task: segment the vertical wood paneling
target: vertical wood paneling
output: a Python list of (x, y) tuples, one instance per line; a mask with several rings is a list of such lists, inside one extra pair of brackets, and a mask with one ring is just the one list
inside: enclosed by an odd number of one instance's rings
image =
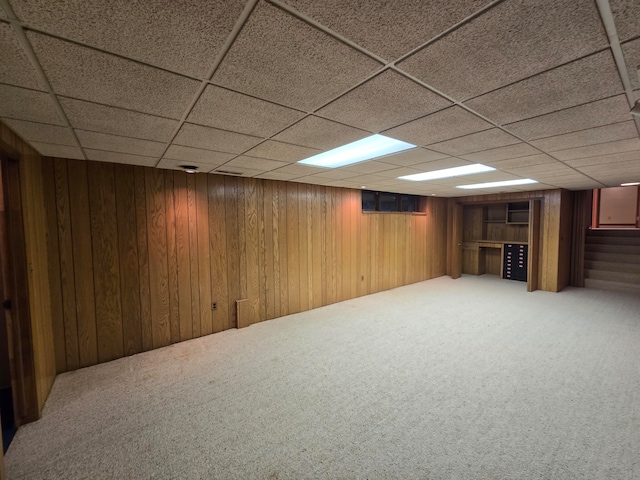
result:
[[(426, 265), (444, 254), (445, 241), (441, 241), (447, 216), (428, 212), (424, 215), (370, 213), (362, 214), (360, 190), (213, 175), (191, 175), (148, 168), (103, 163), (59, 160), (52, 168), (56, 174), (49, 194), (55, 197), (55, 209), (51, 209), (49, 221), (56, 233), (60, 279), (66, 264), (68, 281), (60, 281), (59, 301), (65, 322), (57, 327), (66, 370), (236, 327), (237, 300), (247, 300), (248, 322), (253, 323), (429, 278), (439, 268)], [(84, 324), (94, 347), (83, 347), (78, 329)]]
[[(289, 305), (289, 314), (297, 313), (301, 311), (300, 302), (300, 268), (299, 231), (299, 213), (298, 190), (296, 185), (291, 183), (285, 183), (286, 192), (287, 218), (287, 254)], [(266, 251), (270, 252), (267, 247)]]
[(287, 203), (286, 186), (285, 182), (277, 182), (278, 194), (278, 206), (279, 210), (278, 221), (278, 241), (279, 245), (278, 249), (279, 253), (279, 265), (280, 281), (279, 285), (280, 301), (280, 315), (284, 316), (289, 314), (289, 293), (288, 289), (287, 248)]
[(167, 256), (166, 223), (166, 198), (164, 188), (164, 172), (156, 169), (145, 169), (145, 177), (148, 236), (149, 268), (152, 339), (153, 348), (157, 348), (171, 344), (169, 293)]
[(71, 224), (71, 229), (73, 233), (72, 244), (76, 294), (76, 313), (78, 320), (78, 341), (79, 361), (81, 367), (92, 365), (98, 361), (98, 354), (94, 281), (94, 268), (92, 238), (94, 234), (92, 230), (89, 207), (90, 201), (87, 168), (86, 162), (75, 160), (67, 160), (68, 170), (68, 184), (70, 204)]
[(189, 239), (189, 219), (187, 185), (187, 174), (180, 172), (173, 172), (175, 220), (175, 231), (178, 291), (179, 340), (185, 340), (193, 338), (192, 305), (191, 303), (192, 299), (191, 291), (192, 287), (191, 278), (190, 248)]
[(136, 229), (135, 186), (132, 166), (117, 164), (115, 168), (115, 183), (117, 210), (118, 251), (119, 249), (123, 335), (124, 355), (131, 355), (142, 351), (142, 335), (140, 305), (140, 281), (138, 271), (138, 242)]
[(196, 175), (196, 210), (198, 226), (198, 257), (199, 261), (198, 268), (199, 275), (198, 279), (200, 302), (200, 314), (201, 334), (206, 335), (213, 332), (211, 297), (211, 267), (209, 237), (208, 184), (206, 175)]
[(310, 185), (309, 187), (312, 194), (312, 206), (311, 223), (312, 239), (311, 243), (312, 257), (312, 306), (315, 308), (322, 306), (322, 254), (323, 250), (322, 233), (322, 199), (319, 191), (320, 186)]
[(173, 172), (166, 170), (164, 174), (166, 202), (167, 246), (167, 255), (169, 298), (170, 320), (171, 343), (180, 342), (179, 306), (178, 303), (179, 292), (178, 281), (178, 268), (176, 236), (175, 190), (174, 185)]
[(259, 280), (259, 240), (258, 217), (257, 180), (253, 179), (245, 179), (245, 239), (246, 263), (247, 293), (246, 297), (249, 301), (249, 321), (252, 323), (259, 321), (259, 310), (260, 295)]
[(153, 329), (152, 324), (150, 275), (149, 262), (149, 245), (147, 211), (146, 182), (145, 168), (135, 166), (134, 171), (135, 205), (136, 217), (136, 229), (138, 245), (138, 267), (140, 286), (141, 337), (143, 352), (153, 348)]
[(78, 349), (78, 330), (76, 308), (75, 279), (74, 266), (73, 243), (71, 228), (71, 221), (68, 178), (67, 169), (67, 160), (57, 159), (54, 162), (54, 174), (56, 198), (58, 245), (60, 250), (59, 262), (60, 266), (60, 284), (62, 296), (62, 304), (64, 320), (64, 332), (67, 369), (72, 370), (81, 367)]
[(234, 177), (224, 177), (225, 197), (225, 208), (226, 228), (227, 236), (226, 240), (227, 250), (227, 280), (229, 300), (228, 309), (229, 313), (230, 323), (233, 327), (237, 325), (237, 320), (236, 301), (241, 299), (240, 282), (239, 240), (238, 221), (238, 178)]
[(189, 255), (191, 294), (192, 329), (194, 337), (199, 337), (201, 333), (200, 294), (198, 284), (199, 278), (198, 255), (197, 215), (196, 208), (196, 191), (195, 176), (187, 173), (187, 199), (188, 221)]
[(124, 356), (121, 297), (120, 270), (118, 251), (118, 238), (115, 187), (114, 165), (105, 163), (91, 162), (88, 166), (90, 215), (92, 236), (96, 314), (96, 325), (98, 352), (98, 361), (103, 362)]
[(49, 262), (48, 268), (49, 272), (51, 307), (52, 323), (56, 361), (56, 373), (67, 371), (64, 320), (64, 315), (62, 303), (62, 291), (60, 281), (60, 263), (57, 221), (55, 178), (53, 159), (42, 159), (42, 177), (49, 180), (43, 182), (47, 225), (47, 251)]
[[(270, 319), (275, 318), (275, 289), (274, 266), (274, 241), (273, 218), (273, 205), (274, 183), (270, 182), (265, 184), (264, 193), (263, 209), (264, 239), (265, 251), (270, 253), (263, 258), (263, 270), (262, 274), (265, 279), (265, 290), (264, 294), (265, 310), (265, 318)], [(296, 184), (293, 185), (297, 188)]]
[(229, 297), (228, 290), (227, 275), (227, 231), (225, 219), (225, 195), (224, 176), (209, 176), (209, 235), (211, 259), (212, 301), (217, 303), (217, 308), (213, 313), (213, 331), (216, 332), (236, 326), (231, 323), (233, 318), (229, 313), (230, 304), (234, 303)]
[(308, 201), (307, 200), (307, 190), (305, 185), (301, 184), (294, 184), (298, 192), (298, 211), (299, 257), (300, 273), (299, 277), (300, 285), (300, 310), (305, 311), (311, 308), (309, 293), (309, 276), (308, 253), (308, 226), (309, 218), (307, 210)]

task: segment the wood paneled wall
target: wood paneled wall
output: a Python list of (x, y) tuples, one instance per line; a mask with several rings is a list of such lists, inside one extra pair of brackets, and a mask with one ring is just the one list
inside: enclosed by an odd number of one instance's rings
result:
[(236, 327), (236, 300), (247, 299), (251, 324), (446, 274), (446, 199), (426, 198), (426, 214), (362, 213), (360, 191), (347, 189), (207, 174), (188, 175), (182, 172), (116, 164), (63, 159), (44, 159), (43, 168), (48, 227), (51, 239), (49, 244), (52, 302), (57, 370), (62, 372)]
[[(20, 155), (19, 170), (20, 192), (24, 231), (24, 251), (26, 262), (27, 287), (31, 345), (24, 347), (33, 358), (33, 379), (30, 372), (22, 373), (29, 376), (25, 381), (35, 381), (36, 399), (35, 414), (29, 414), (19, 421), (32, 421), (39, 417), (56, 375), (56, 363), (53, 335), (52, 315), (50, 299), (47, 245), (46, 217), (41, 156), (7, 127), (0, 122), (0, 133), (3, 146)], [(30, 413), (32, 405), (19, 406), (26, 407)]]
[[(538, 289), (555, 292), (559, 291), (568, 284), (568, 278), (570, 262), (571, 215), (572, 211), (570, 191), (559, 190), (551, 190), (471, 196), (450, 199), (450, 210), (455, 203), (464, 204), (477, 204), (497, 202), (508, 202), (535, 199), (541, 199), (541, 222)], [(455, 248), (454, 242), (450, 235), (449, 243), (448, 258), (454, 257), (451, 249)]]

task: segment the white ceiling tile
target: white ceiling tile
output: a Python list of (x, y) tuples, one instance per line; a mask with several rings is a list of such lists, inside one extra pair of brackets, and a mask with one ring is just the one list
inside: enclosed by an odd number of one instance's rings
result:
[(246, 156), (240, 156), (224, 164), (224, 168), (229, 167), (238, 168), (242, 168), (265, 171), (269, 171), (291, 164), (288, 162), (278, 161)]
[(462, 155), (474, 152), (493, 149), (507, 145), (519, 143), (519, 139), (499, 129), (495, 128), (484, 131), (475, 133), (443, 142), (429, 145), (429, 148), (451, 155)]
[(81, 130), (75, 130), (82, 147), (97, 150), (101, 150), (147, 156), (158, 158), (163, 154), (166, 144), (152, 141), (112, 135)]
[(595, 2), (577, 2), (573, 0), (557, 0), (540, 5), (539, 0), (513, 0), (501, 3), (399, 63), (399, 67), (454, 98), (462, 100), (477, 96), (589, 54), (608, 46), (607, 38)]
[(164, 157), (168, 159), (181, 161), (182, 163), (187, 162), (195, 162), (208, 165), (215, 166), (222, 164), (233, 158), (234, 154), (220, 152), (209, 150), (176, 145), (171, 145), (167, 150)]
[(78, 159), (84, 159), (84, 155), (79, 147), (36, 142), (30, 142), (30, 145), (38, 151), (41, 155), (50, 157)]
[(376, 71), (382, 65), (304, 22), (267, 3), (259, 3), (213, 77), (214, 83), (267, 100), (307, 111), (315, 109)]
[(298, 175), (294, 174), (288, 174), (283, 172), (274, 171), (265, 172), (255, 176), (257, 178), (272, 180), (285, 181), (298, 177)]
[(255, 136), (268, 137), (278, 132), (303, 117), (305, 113), (212, 85), (208, 85), (191, 112), (187, 119), (189, 122), (223, 129)]
[(366, 161), (342, 167), (343, 170), (359, 173), (375, 173), (396, 168), (395, 165), (379, 162), (373, 161)]
[[(640, 69), (640, 38), (638, 38), (633, 41), (627, 42), (622, 45), (623, 54), (627, 68), (632, 87), (632, 88), (636, 89), (640, 88), (640, 76), (638, 73), (638, 69)], [(640, 27), (638, 27), (637, 35), (640, 35)]]
[(377, 176), (386, 178), (387, 180), (396, 179), (401, 176), (411, 175), (421, 173), (426, 170), (420, 169), (412, 166), (410, 167), (401, 167), (383, 171), (377, 173)]
[(454, 25), (487, 4), (489, 0), (450, 0), (446, 2), (421, 0), (403, 0), (391, 2), (346, 2), (342, 0), (326, 0), (321, 2), (314, 0), (284, 0), (291, 6), (373, 53), (389, 60), (393, 60), (410, 51)]
[(412, 81), (392, 70), (387, 70), (321, 109), (318, 113), (331, 119), (376, 133), (391, 128), (450, 106), (451, 102), (433, 93), (422, 86)]
[(163, 142), (169, 141), (178, 124), (177, 120), (154, 116), (128, 110), (65, 97), (59, 97), (60, 102), (72, 126), (83, 130), (94, 131), (109, 134), (132, 137)]
[(256, 157), (287, 162), (295, 162), (312, 156), (320, 153), (320, 150), (313, 149), (272, 140), (267, 140), (247, 152), (246, 155)]
[(322, 150), (327, 150), (341, 146), (371, 135), (368, 132), (328, 120), (313, 116), (308, 116), (299, 122), (273, 137), (275, 140), (317, 149)]
[(233, 172), (230, 176), (253, 177), (257, 176), (265, 172), (261, 170), (247, 168), (227, 167), (223, 165), (214, 168), (210, 173), (215, 173), (225, 175), (229, 175), (229, 172)]
[(13, 130), (29, 143), (34, 142), (73, 146), (77, 147), (77, 143), (70, 128), (26, 121), (9, 119), (4, 119), (4, 122)]
[(468, 165), (472, 163), (466, 160), (460, 158), (454, 157), (447, 157), (439, 160), (413, 165), (412, 164), (411, 168), (418, 169), (422, 172), (427, 172), (456, 167)]
[(341, 180), (346, 179), (360, 175), (360, 172), (355, 172), (349, 171), (343, 168), (336, 168), (334, 169), (325, 169), (320, 172), (315, 174), (315, 176), (329, 180)]
[(409, 166), (417, 164), (441, 159), (447, 157), (447, 155), (420, 147), (410, 149), (399, 153), (379, 158), (378, 161), (391, 164), (398, 166)]
[(0, 61), (0, 83), (4, 83), (27, 88), (39, 90), (46, 90), (46, 86), (42, 81), (36, 71), (26, 54), (15, 32), (9, 23), (0, 23), (0, 50), (2, 53), (2, 58)]
[(545, 151), (551, 152), (592, 145), (602, 143), (638, 137), (638, 131), (634, 122), (630, 121), (588, 129), (576, 132), (531, 141), (532, 144)]
[(179, 119), (192, 100), (199, 86), (199, 82), (169, 72), (144, 65), (128, 60), (33, 32), (26, 33), (45, 72), (56, 94), (171, 118)]
[(242, 0), (182, 0), (178, 2), (159, 0), (146, 0), (133, 3), (129, 0), (111, 0), (107, 2), (100, 0), (12, 0), (11, 3), (18, 17), (29, 26), (62, 37), (165, 68), (196, 76), (203, 77), (211, 67), (242, 11), (246, 2)]
[(518, 143), (511, 145), (487, 150), (479, 152), (461, 155), (461, 158), (471, 161), (481, 163), (494, 162), (521, 157), (534, 155), (540, 153), (539, 150), (525, 143)]
[(511, 123), (580, 104), (586, 103), (622, 93), (623, 87), (610, 50), (601, 52), (534, 76), (491, 92), (466, 102), (467, 106), (501, 124)]
[(636, 36), (640, 35), (640, 28), (638, 25), (638, 18), (640, 18), (640, 4), (635, 0), (609, 0), (612, 13), (614, 17), (615, 24), (618, 35), (622, 41), (624, 41)]
[(84, 149), (88, 159), (96, 161), (116, 163), (153, 167), (157, 163), (158, 159), (157, 157), (152, 157), (116, 152), (111, 152), (99, 150)]
[(528, 140), (554, 136), (572, 132), (625, 121), (629, 119), (629, 106), (625, 94), (612, 97), (565, 109), (506, 125), (509, 131)]
[(621, 153), (629, 151), (640, 150), (640, 138), (636, 138), (621, 140), (583, 147), (575, 148), (553, 152), (553, 155), (557, 158), (564, 161), (581, 158), (605, 155), (616, 153)]
[(512, 158), (499, 161), (493, 161), (489, 162), (491, 166), (500, 169), (506, 169), (530, 166), (533, 165), (557, 163), (557, 160), (550, 156), (545, 154), (537, 154), (528, 156)]
[(569, 165), (579, 169), (586, 166), (602, 165), (606, 166), (610, 164), (621, 162), (634, 161), (640, 162), (640, 151), (636, 150), (626, 152), (604, 155), (592, 156), (584, 158), (580, 158), (572, 160), (568, 160), (565, 162)]
[(6, 85), (0, 84), (0, 117), (4, 117), (37, 122), (42, 123), (65, 126), (65, 122), (59, 113), (50, 95), (47, 93)]
[(312, 175), (326, 169), (295, 163), (279, 168), (275, 172), (288, 174), (295, 175), (299, 177), (303, 176)]
[(384, 135), (395, 138), (418, 145), (424, 145), (431, 144), (491, 128), (491, 124), (472, 114), (460, 107), (455, 106), (410, 122), (398, 127), (383, 132)]
[(199, 148), (223, 152), (240, 154), (250, 149), (263, 140), (260, 138), (217, 129), (185, 123), (176, 136), (173, 143), (179, 145)]

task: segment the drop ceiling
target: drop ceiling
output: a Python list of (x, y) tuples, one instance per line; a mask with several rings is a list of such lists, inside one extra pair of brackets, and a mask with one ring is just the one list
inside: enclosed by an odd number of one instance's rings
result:
[[(395, 2), (327, 0), (110, 0), (0, 0), (0, 118), (43, 155), (176, 169), (183, 164), (197, 165), (201, 172), (233, 172), (243, 176), (335, 186), (427, 195), (455, 196), (494, 192), (490, 190), (462, 191), (455, 185), (532, 177), (538, 184), (504, 188), (510, 192), (550, 188), (591, 189), (640, 180), (640, 118), (629, 115), (630, 108), (640, 96), (640, 3), (636, 0), (399, 0)], [(335, 169), (299, 165), (297, 161), (378, 132), (419, 146), (406, 152)], [(466, 165), (478, 162), (497, 168), (492, 173), (423, 182), (398, 181), (398, 176)]]

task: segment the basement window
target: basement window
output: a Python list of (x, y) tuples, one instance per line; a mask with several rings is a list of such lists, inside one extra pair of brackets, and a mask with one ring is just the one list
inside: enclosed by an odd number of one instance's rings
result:
[(420, 197), (416, 195), (403, 194), (377, 191), (362, 190), (362, 211), (367, 212), (371, 212), (375, 211), (382, 212), (420, 212)]

